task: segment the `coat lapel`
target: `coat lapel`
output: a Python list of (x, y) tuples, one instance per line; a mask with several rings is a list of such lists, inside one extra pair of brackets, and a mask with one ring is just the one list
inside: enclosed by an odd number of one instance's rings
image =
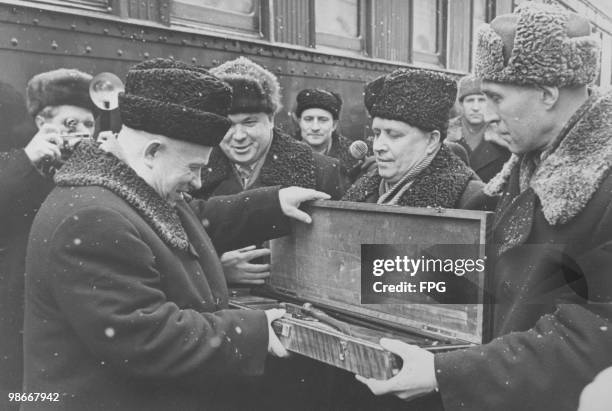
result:
[[(474, 176), (474, 172), (466, 166), (462, 161), (452, 154), (448, 148), (442, 144), (440, 149), (429, 166), (418, 175), (413, 184), (402, 196), (397, 205), (417, 207), (433, 207), (454, 208), (468, 183)], [(373, 172), (361, 178), (347, 191), (342, 199), (348, 201), (365, 202), (374, 195), (377, 199), (381, 178), (376, 168)]]
[[(529, 186), (538, 198), (546, 221), (551, 225), (562, 225), (570, 221), (582, 211), (612, 168), (612, 139), (609, 134), (612, 127), (612, 92), (601, 96), (594, 94), (583, 105), (568, 121), (559, 138), (560, 142), (554, 151), (542, 160), (529, 182)], [(513, 154), (499, 173), (485, 186), (485, 193), (489, 195), (500, 195), (508, 189), (508, 182), (519, 173), (521, 157)]]
[(524, 243), (530, 235), (534, 218), (536, 197), (534, 192), (531, 188), (520, 193), (518, 173), (515, 173), (509, 181), (507, 190), (503, 195), (499, 202), (495, 215), (493, 230), (495, 234), (494, 245), (497, 251), (495, 255), (499, 256), (510, 249), (518, 246)]
[(588, 102), (586, 108), (582, 113), (578, 112), (578, 119), (570, 119), (569, 125), (575, 120), (575, 124), (569, 129), (557, 148), (543, 161), (533, 175), (530, 185), (541, 201), (544, 215), (547, 221), (552, 225), (565, 224), (581, 212), (596, 191), (612, 167), (612, 94), (608, 94)]
[[(272, 186), (276, 185), (287, 186), (294, 185), (309, 188), (316, 188), (316, 182), (315, 165), (312, 151), (307, 145), (299, 143), (288, 136), (275, 129), (272, 142), (258, 178), (252, 186)], [(235, 180), (241, 188), (232, 170), (230, 161), (219, 147), (215, 147), (211, 153), (208, 166), (202, 171), (202, 187), (201, 192), (206, 197), (212, 196), (215, 191), (229, 180)]]

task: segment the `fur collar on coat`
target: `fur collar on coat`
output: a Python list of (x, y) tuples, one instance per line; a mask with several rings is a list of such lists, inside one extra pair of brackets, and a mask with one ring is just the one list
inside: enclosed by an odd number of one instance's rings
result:
[(139, 213), (142, 218), (147, 222), (166, 244), (172, 247), (185, 250), (189, 247), (188, 238), (179, 218), (173, 207), (160, 197), (155, 190), (151, 187), (126, 164), (113, 155), (102, 150), (93, 142), (81, 142), (67, 162), (56, 172), (55, 181), (58, 186), (82, 187), (87, 186), (101, 186), (111, 191), (126, 202)]
[[(288, 135), (282, 133), (275, 129), (269, 151), (260, 172), (259, 179), (264, 186), (290, 186), (294, 185), (307, 188), (316, 188), (315, 164), (312, 150), (305, 144), (296, 141)], [(213, 191), (218, 184), (233, 175), (230, 161), (219, 147), (215, 147), (211, 153), (208, 165), (202, 172), (202, 191), (207, 192)]]
[[(543, 214), (550, 225), (561, 225), (567, 223), (581, 212), (598, 189), (601, 183), (609, 173), (612, 166), (612, 92), (600, 96), (594, 95), (569, 120), (566, 127), (561, 133), (565, 135), (557, 148), (539, 164), (528, 184), (538, 197), (542, 206)], [(522, 157), (513, 154), (499, 174), (490, 181), (485, 188), (485, 193), (489, 195), (502, 195), (511, 172), (521, 163)]]
[[(454, 208), (459, 201), (469, 181), (475, 177), (475, 173), (448, 149), (443, 143), (440, 149), (432, 161), (416, 178), (411, 186), (401, 197), (398, 205), (417, 207), (433, 207)], [(348, 201), (364, 202), (373, 196), (378, 197), (378, 192), (382, 178), (378, 173), (377, 167), (374, 171), (360, 178), (345, 193), (343, 200)]]

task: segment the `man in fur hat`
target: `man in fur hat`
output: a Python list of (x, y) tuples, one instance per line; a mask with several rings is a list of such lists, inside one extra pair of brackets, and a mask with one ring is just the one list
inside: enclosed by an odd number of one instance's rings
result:
[[(229, 111), (231, 126), (218, 147), (211, 152), (209, 164), (202, 171), (202, 188), (194, 195), (202, 198), (243, 192), (254, 188), (278, 185), (285, 186), (292, 185), (314, 189), (328, 193), (332, 199), (339, 199), (346, 183), (338, 160), (316, 153), (306, 145), (281, 132), (274, 127), (274, 119), (281, 107), (280, 85), (275, 75), (247, 58), (241, 57), (211, 69), (211, 73), (222, 79), (232, 87), (233, 95), (232, 105)], [(324, 366), (307, 359), (295, 358), (287, 364), (271, 360), (264, 381), (254, 381), (247, 389), (259, 398), (255, 402), (267, 402), (259, 409), (283, 409), (289, 401), (306, 409), (315, 409), (326, 386), (321, 370)], [(251, 246), (231, 251), (221, 256), (227, 280), (232, 284), (263, 284), (265, 278), (269, 276), (269, 264), (255, 263), (254, 258), (269, 256), (269, 250), (265, 248), (256, 249), (253, 241)], [(283, 389), (276, 389), (281, 384)]]
[(465, 148), (469, 157), (469, 165), (485, 183), (498, 173), (510, 156), (510, 152), (505, 148), (505, 144), (499, 146), (499, 138), (496, 133), (497, 121), (496, 116), (488, 115), (486, 108), (487, 100), (481, 89), (481, 80), (471, 74), (462, 78), (458, 84), (457, 99), (461, 107), (461, 115), (450, 120), (447, 142), (456, 142)]
[[(339, 199), (346, 184), (341, 168), (337, 160), (312, 151), (309, 147), (296, 141), (274, 127), (274, 117), (281, 107), (280, 86), (277, 79), (272, 73), (248, 59), (241, 57), (211, 69), (212, 73), (228, 83), (233, 89), (233, 100), (229, 115), (232, 125), (219, 146), (213, 149), (208, 166), (202, 170), (202, 189), (193, 195), (200, 198), (238, 193), (249, 189), (276, 185), (287, 186), (291, 185), (315, 189), (329, 194), (334, 199)], [(228, 281), (234, 284), (262, 284), (269, 273), (269, 266), (265, 264), (250, 264), (252, 259), (270, 254), (267, 249), (257, 249), (252, 246), (222, 256)]]
[[(39, 130), (24, 147), (19, 145), (6, 152), (0, 153), (0, 267), (0, 350), (0, 409), (18, 409), (18, 402), (8, 403), (8, 392), (21, 392), (23, 364), (22, 360), (23, 294), (27, 238), (35, 213), (54, 185), (50, 176), (44, 174), (42, 170), (61, 160), (62, 135), (73, 133), (91, 134), (94, 128), (93, 105), (89, 97), (89, 83), (92, 76), (75, 69), (60, 69), (37, 74), (27, 84), (27, 103), (15, 90), (4, 84), (2, 88), (2, 116), (6, 119), (2, 123), (7, 133), (17, 133), (29, 113)], [(14, 139), (14, 134), (6, 137)]]
[(346, 175), (355, 174), (355, 178), (361, 170), (359, 159), (354, 158), (350, 153), (349, 148), (352, 141), (337, 131), (339, 117), (342, 106), (342, 100), (339, 94), (323, 89), (303, 89), (297, 94), (296, 101), (297, 105), (294, 114), (299, 126), (297, 140), (304, 141), (316, 152), (338, 159)]
[[(267, 352), (281, 357), (287, 354), (269, 325), (282, 314), (282, 310), (254, 311), (228, 310), (228, 291), (215, 247), (221, 250), (284, 234), (287, 229), (286, 215), (308, 222), (310, 217), (296, 208), (303, 200), (329, 198), (326, 194), (298, 187), (261, 189), (244, 196), (223, 197), (207, 202), (186, 203), (187, 192), (201, 187), (201, 169), (205, 166), (213, 146), (218, 144), (231, 125), (226, 116), (231, 104), (231, 88), (205, 71), (174, 60), (156, 59), (137, 64), (127, 73), (126, 90), (118, 100), (123, 124), (115, 144), (106, 145), (107, 151), (90, 142), (83, 142), (55, 175), (56, 187), (44, 202), (34, 221), (28, 245), (24, 339), (25, 363), (24, 392), (57, 393), (57, 407), (66, 410), (167, 410), (232, 409), (235, 398), (233, 382), (262, 372)], [(55, 400), (22, 402), (22, 410), (53, 408)], [(208, 232), (204, 229), (200, 218), (208, 217)]]
[(527, 1), (512, 14), (499, 16), (478, 32), (476, 75), (483, 79), (482, 89), (491, 101), (491, 107), (500, 117), (500, 134), (513, 154), (500, 173), (487, 185), (485, 192), (500, 197), (493, 230), (496, 263), (493, 270), (491, 294), (496, 298), (493, 317), (493, 341), (479, 347), (434, 355), (424, 350), (393, 340), (382, 340), (382, 345), (402, 357), (406, 366), (392, 380), (380, 381), (358, 378), (378, 394), (393, 393), (404, 400), (438, 390), (446, 410), (577, 410), (581, 390), (602, 370), (612, 364), (612, 210), (612, 141), (610, 134), (612, 115), (612, 93), (602, 94), (587, 87), (598, 74), (599, 43), (587, 19), (554, 6)]
[(456, 92), (455, 81), (443, 74), (420, 69), (399, 69), (387, 75), (383, 75), (365, 86), (364, 103), (373, 119), (372, 128), (374, 135), (373, 147), (377, 168), (358, 179), (345, 193), (342, 200), (419, 207), (469, 208), (468, 201), (480, 190), (483, 184), (473, 171), (443, 143), (448, 125), (450, 109), (454, 103)]
[(229, 116), (232, 126), (219, 146), (211, 154), (211, 161), (207, 168), (203, 170), (202, 181), (203, 186), (198, 195), (205, 197), (235, 193), (253, 188), (274, 185), (295, 185), (315, 189), (326, 192), (336, 199), (342, 195), (342, 180), (337, 161), (316, 153), (274, 128), (274, 118), (281, 107), (280, 86), (277, 79), (272, 73), (246, 58), (240, 57), (212, 69), (211, 72), (232, 86), (234, 98)]

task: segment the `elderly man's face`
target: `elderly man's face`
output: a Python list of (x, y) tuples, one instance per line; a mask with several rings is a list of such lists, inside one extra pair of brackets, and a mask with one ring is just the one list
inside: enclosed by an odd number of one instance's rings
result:
[(374, 133), (374, 137), (373, 148), (380, 176), (388, 183), (393, 184), (397, 182), (410, 170), (426, 156), (427, 148), (438, 143), (431, 134), (401, 121), (392, 120), (375, 117), (372, 124), (372, 129)]
[(220, 148), (231, 161), (243, 165), (250, 165), (260, 159), (266, 151), (272, 139), (273, 119), (267, 113), (241, 113), (237, 114), (232, 114), (227, 117), (232, 121), (232, 125), (224, 137), (220, 144)]
[(327, 147), (330, 143), (333, 131), (336, 129), (337, 121), (334, 121), (332, 114), (325, 110), (317, 108), (311, 108), (303, 111), (299, 119), (299, 124), (302, 138), (312, 147), (317, 148)]
[(488, 96), (489, 109), (499, 117), (499, 123), (497, 129), (500, 137), (506, 144), (509, 150), (514, 153), (524, 153), (543, 148), (549, 142), (544, 132), (549, 126), (543, 121), (545, 117), (545, 107), (542, 103), (540, 89), (533, 87), (527, 87), (484, 81), (481, 89)]
[(461, 103), (463, 111), (463, 115), (465, 119), (469, 124), (474, 126), (478, 126), (484, 123), (485, 119), (485, 111), (487, 102), (485, 94), (470, 94), (472, 95), (465, 96)]
[(175, 204), (177, 200), (181, 198), (183, 193), (201, 188), (201, 170), (208, 162), (212, 147), (204, 146), (182, 141), (168, 139), (158, 146), (157, 151), (153, 153), (150, 163), (152, 168), (152, 173), (151, 184), (161, 197), (171, 204)]

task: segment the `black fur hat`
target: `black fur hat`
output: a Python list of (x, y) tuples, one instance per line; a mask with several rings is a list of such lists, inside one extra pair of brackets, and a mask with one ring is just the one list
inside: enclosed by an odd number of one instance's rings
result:
[(231, 88), (227, 84), (210, 74), (205, 69), (189, 65), (180, 61), (158, 58), (143, 62), (134, 66), (128, 71), (124, 92), (119, 97), (119, 105), (122, 121), (126, 126), (175, 139), (208, 146), (217, 146), (232, 124), (226, 117), (231, 106), (232, 96)]
[(300, 118), (303, 111), (312, 108), (317, 108), (325, 110), (332, 114), (333, 119), (337, 120), (342, 106), (342, 99), (337, 93), (331, 92), (324, 89), (302, 89), (296, 97), (297, 105), (295, 112), (296, 117)]
[(36, 117), (42, 109), (48, 106), (73, 105), (95, 112), (95, 107), (89, 96), (89, 86), (92, 76), (88, 74), (75, 69), (68, 69), (62, 68), (55, 70), (41, 73), (36, 75), (29, 80), (26, 91), (28, 112), (32, 117)]
[(396, 70), (389, 74), (379, 77), (365, 86), (364, 101), (366, 107), (371, 116), (401, 121), (426, 131), (439, 130), (442, 139), (445, 138), (449, 120), (450, 110), (453, 107), (457, 91), (456, 81), (441, 73), (418, 69), (401, 69)]

